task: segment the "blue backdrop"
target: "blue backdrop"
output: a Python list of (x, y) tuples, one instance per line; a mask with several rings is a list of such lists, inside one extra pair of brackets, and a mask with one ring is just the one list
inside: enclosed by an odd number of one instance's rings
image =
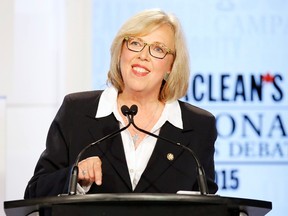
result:
[(177, 0), (161, 1), (147, 0), (142, 2), (129, 0), (119, 1), (95, 0), (93, 4), (93, 84), (95, 89), (101, 89), (105, 88), (107, 74), (110, 58), (110, 44), (121, 25), (130, 17), (141, 10), (151, 8), (160, 8), (177, 15), (183, 26), (190, 52), (191, 64), (191, 72), (189, 92), (183, 99), (197, 106), (207, 109), (215, 115), (217, 120), (218, 138), (216, 144), (216, 174), (219, 187), (218, 195), (268, 200), (273, 202), (273, 210), (268, 215), (285, 215), (285, 207), (288, 198), (286, 184), (288, 180), (288, 78), (287, 74), (288, 70), (288, 2), (284, 0), (208, 0), (204, 1), (194, 0), (185, 1)]

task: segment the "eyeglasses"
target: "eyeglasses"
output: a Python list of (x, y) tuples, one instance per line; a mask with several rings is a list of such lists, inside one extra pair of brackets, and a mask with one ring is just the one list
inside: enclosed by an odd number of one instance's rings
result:
[(144, 49), (146, 45), (149, 47), (149, 51), (150, 55), (158, 59), (164, 59), (167, 54), (171, 54), (174, 55), (174, 53), (171, 49), (167, 48), (164, 44), (156, 42), (151, 44), (149, 44), (145, 42), (140, 38), (127, 36), (123, 39), (126, 41), (126, 45), (129, 50), (135, 52), (140, 52)]

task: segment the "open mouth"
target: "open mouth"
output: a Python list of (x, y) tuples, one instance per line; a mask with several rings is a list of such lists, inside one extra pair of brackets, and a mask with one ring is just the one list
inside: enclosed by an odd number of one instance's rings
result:
[(150, 72), (147, 68), (146, 68), (142, 66), (136, 65), (132, 65), (132, 70), (135, 74), (139, 75), (143, 75), (141, 76), (146, 75)]

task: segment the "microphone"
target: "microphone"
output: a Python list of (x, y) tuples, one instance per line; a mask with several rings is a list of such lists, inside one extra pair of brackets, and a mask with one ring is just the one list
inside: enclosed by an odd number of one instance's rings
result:
[[(133, 117), (131, 113), (129, 108), (125, 105), (124, 104), (121, 108), (121, 110), (122, 114), (128, 118), (128, 124), (124, 127), (123, 128), (112, 133), (107, 135), (104, 137), (96, 141), (91, 143), (81, 150), (77, 157), (73, 166), (71, 170), (71, 173), (69, 181), (68, 191), (68, 195), (76, 195), (76, 191), (78, 178), (79, 169), (78, 166), (79, 160), (80, 160), (82, 155), (85, 151), (91, 147), (104, 141), (115, 136), (116, 135), (125, 130), (132, 124), (131, 119), (133, 119)], [(136, 115), (137, 111), (135, 114)]]
[(134, 121), (134, 117), (137, 113), (138, 112), (138, 108), (135, 104), (130, 107), (130, 111), (129, 114), (132, 115), (128, 117), (132, 119), (130, 119), (129, 122), (130, 123), (138, 130), (144, 133), (154, 137), (161, 140), (165, 141), (171, 144), (173, 144), (182, 148), (190, 153), (194, 159), (196, 163), (197, 180), (199, 188), (201, 195), (205, 195), (209, 194), (205, 172), (197, 156), (193, 150), (186, 146), (168, 139), (154, 134), (150, 132), (140, 128), (136, 125)]

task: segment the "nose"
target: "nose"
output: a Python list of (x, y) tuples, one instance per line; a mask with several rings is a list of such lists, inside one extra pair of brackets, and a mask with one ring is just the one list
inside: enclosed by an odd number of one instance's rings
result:
[(143, 60), (148, 60), (150, 58), (149, 47), (150, 46), (146, 45), (145, 46), (142, 51), (139, 52), (139, 58)]

